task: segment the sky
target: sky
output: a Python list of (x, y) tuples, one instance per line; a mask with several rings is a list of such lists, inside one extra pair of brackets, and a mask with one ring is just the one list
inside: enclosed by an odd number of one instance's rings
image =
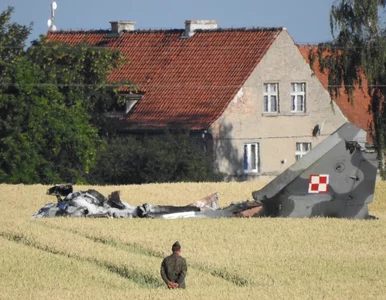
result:
[[(317, 43), (331, 39), (329, 23), (329, 13), (333, 0), (202, 0), (110, 0), (106, 1), (78, 0), (56, 0), (57, 6), (54, 25), (60, 30), (81, 29), (110, 29), (110, 21), (125, 20), (136, 21), (136, 29), (167, 29), (184, 28), (184, 20), (218, 20), (219, 27), (226, 28), (253, 27), (285, 27), (296, 43)], [(48, 29), (47, 21), (50, 17), (51, 0), (0, 0), (0, 11), (4, 11), (9, 5), (15, 8), (12, 20), (20, 24), (27, 25), (33, 22), (33, 31), (28, 41), (36, 40), (40, 34), (46, 34)]]

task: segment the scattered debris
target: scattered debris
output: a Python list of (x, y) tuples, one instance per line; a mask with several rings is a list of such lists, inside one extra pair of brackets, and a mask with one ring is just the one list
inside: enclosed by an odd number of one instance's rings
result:
[[(251, 217), (261, 215), (262, 209), (262, 204), (255, 201), (249, 201), (234, 203), (227, 207), (223, 208), (218, 208), (218, 194), (217, 192), (185, 206), (162, 206), (145, 203), (138, 206), (133, 206), (125, 202), (121, 202), (119, 190), (112, 192), (107, 198), (95, 190), (91, 189), (84, 191), (73, 192), (72, 184), (58, 184), (48, 189), (47, 194), (56, 196), (58, 200), (57, 204), (52, 203), (48, 203), (35, 214), (32, 218), (53, 217), (79, 217), (102, 218), (160, 218), (164, 219), (187, 218), (191, 217), (206, 218), (245, 216)], [(259, 210), (255, 210), (258, 206)]]
[(96, 190), (91, 189), (84, 191), (73, 192), (73, 188), (71, 184), (58, 184), (48, 189), (47, 194), (51, 195), (55, 195), (58, 201), (57, 204), (49, 203), (42, 208), (33, 216), (34, 218), (49, 217), (81, 217), (104, 218), (133, 218), (137, 217), (144, 218), (156, 218), (162, 215), (185, 212), (197, 212), (217, 209), (218, 194), (216, 193), (185, 206), (158, 206), (146, 203), (137, 206), (133, 206), (127, 203), (121, 201), (119, 191), (112, 192), (107, 198)]

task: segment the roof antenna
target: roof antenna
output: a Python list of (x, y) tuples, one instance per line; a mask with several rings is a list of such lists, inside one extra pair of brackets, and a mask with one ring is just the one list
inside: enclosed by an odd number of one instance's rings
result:
[(57, 28), (56, 27), (53, 22), (54, 22), (55, 16), (55, 11), (57, 8), (57, 4), (54, 0), (51, 4), (51, 17), (48, 21), (47, 24), (49, 28), (49, 31), (56, 31)]

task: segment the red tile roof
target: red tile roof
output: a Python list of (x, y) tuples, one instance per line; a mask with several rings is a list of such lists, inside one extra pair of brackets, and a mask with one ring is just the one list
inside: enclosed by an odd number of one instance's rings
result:
[(118, 37), (113, 38), (106, 36), (110, 31), (61, 31), (48, 33), (48, 40), (73, 44), (86, 42), (92, 45), (103, 45), (113, 49), (119, 49), (130, 62), (122, 68), (113, 72), (109, 78), (110, 82), (125, 79), (133, 81), (145, 94), (124, 120), (132, 128), (160, 129), (165, 127), (174, 128), (205, 129), (220, 116), (250, 75), (283, 28), (257, 29), (225, 29), (198, 31), (190, 38), (182, 38), (184, 30), (167, 30), (147, 31), (139, 30), (123, 33)]
[[(367, 81), (363, 76), (362, 81), (362, 90), (357, 86), (354, 92), (354, 99), (353, 104), (349, 101), (349, 97), (342, 87), (339, 91), (339, 96), (333, 97), (334, 102), (335, 102), (349, 122), (369, 132), (370, 125), (372, 122), (372, 115), (368, 112), (370, 104), (371, 99), (367, 91), (368, 91)], [(328, 92), (328, 71), (323, 74), (320, 70), (320, 66), (317, 59), (314, 64), (314, 72), (316, 76), (320, 81)], [(310, 50), (315, 52), (318, 46), (303, 45), (299, 45), (299, 49), (301, 53), (307, 62), (308, 63), (310, 62), (309, 57)], [(371, 141), (370, 134), (367, 134), (368, 141)]]

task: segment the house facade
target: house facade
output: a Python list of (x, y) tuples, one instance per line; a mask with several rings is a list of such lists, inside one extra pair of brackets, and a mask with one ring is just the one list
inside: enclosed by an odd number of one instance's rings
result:
[[(214, 122), (210, 128), (215, 140), (215, 147), (220, 170), (237, 178), (248, 180), (271, 177), (279, 174), (337, 129), (347, 120), (335, 102), (331, 102), (331, 97), (317, 76), (313, 76), (313, 71), (286, 30), (282, 30), (257, 66), (245, 82), (235, 98), (231, 101), (221, 117)], [(321, 132), (317, 136), (313, 136), (313, 130), (317, 125), (321, 125)]]
[(186, 129), (201, 135), (205, 143), (209, 142), (218, 170), (227, 174), (229, 180), (262, 180), (278, 175), (347, 121), (340, 108), (331, 99), (325, 87), (313, 73), (306, 59), (285, 28), (222, 29), (217, 27), (217, 22), (209, 20), (185, 21), (185, 29), (167, 30), (135, 30), (133, 22), (112, 22), (111, 29), (103, 31), (55, 31), (47, 34), (49, 40), (73, 44), (85, 42), (96, 47), (100, 46), (120, 50), (130, 62), (119, 70), (113, 71), (109, 78), (110, 82), (126, 79), (136, 82), (141, 96), (134, 96), (123, 89), (128, 98), (126, 110), (119, 120), (121, 132), (161, 131), (165, 129), (174, 130)]

